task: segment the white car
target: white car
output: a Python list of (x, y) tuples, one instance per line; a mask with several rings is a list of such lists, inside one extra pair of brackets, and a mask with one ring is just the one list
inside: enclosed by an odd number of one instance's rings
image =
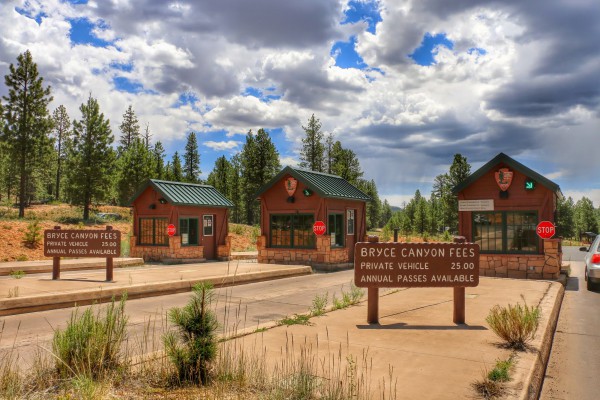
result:
[(600, 285), (600, 235), (596, 235), (596, 236), (589, 248), (587, 247), (581, 247), (580, 250), (587, 252), (585, 256), (585, 279), (587, 282), (587, 289), (592, 290)]

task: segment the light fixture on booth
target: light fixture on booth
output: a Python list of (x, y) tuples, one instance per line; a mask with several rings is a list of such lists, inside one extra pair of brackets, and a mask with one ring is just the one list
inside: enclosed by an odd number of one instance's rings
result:
[(303, 190), (303, 194), (307, 197), (311, 196), (313, 194), (312, 190), (308, 189), (310, 188), (306, 188)]
[(289, 196), (286, 201), (289, 203), (293, 203), (295, 202), (295, 198), (293, 196)]
[(162, 204), (167, 204), (167, 200), (163, 198), (159, 198), (159, 202)]
[(149, 209), (156, 209), (156, 204), (153, 203), (149, 205)]

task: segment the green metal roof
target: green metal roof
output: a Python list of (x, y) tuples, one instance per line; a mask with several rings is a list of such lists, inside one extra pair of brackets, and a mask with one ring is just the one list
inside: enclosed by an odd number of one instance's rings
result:
[(256, 197), (260, 196), (283, 178), (287, 173), (297, 179), (311, 189), (324, 198), (335, 198), (356, 200), (363, 201), (371, 201), (372, 199), (367, 195), (344, 179), (339, 176), (291, 167), (287, 166), (281, 172), (265, 185), (256, 193)]
[(160, 180), (150, 179), (144, 184), (132, 198), (129, 202), (131, 206), (135, 200), (139, 197), (148, 186), (151, 186), (171, 204), (176, 205), (199, 206), (222, 207), (233, 207), (233, 203), (216, 190), (213, 186)]
[(539, 183), (556, 193), (559, 197), (563, 197), (560, 187), (555, 183), (503, 153), (499, 153), (499, 154), (472, 174), (453, 188), (453, 193), (457, 194), (469, 186), (484, 175), (491, 169), (501, 163), (503, 163), (507, 165)]

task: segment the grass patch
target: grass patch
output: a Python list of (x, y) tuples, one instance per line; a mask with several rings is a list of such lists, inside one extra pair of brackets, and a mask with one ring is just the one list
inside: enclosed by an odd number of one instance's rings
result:
[(364, 294), (364, 290), (355, 286), (352, 281), (350, 284), (350, 291), (345, 291), (342, 287), (341, 295), (341, 299), (338, 299), (335, 293), (332, 298), (333, 306), (333, 310), (343, 309), (358, 303), (361, 299)]
[(473, 383), (471, 385), (476, 392), (482, 397), (486, 399), (495, 399), (504, 396), (506, 392), (506, 388), (505, 384), (511, 380), (511, 374), (515, 364), (514, 359), (515, 355), (513, 352), (507, 360), (497, 360), (493, 369), (485, 372), (482, 379)]
[(8, 274), (12, 277), (16, 279), (20, 279), (24, 277), (26, 274), (25, 272), (21, 270), (16, 270), (18, 271), (12, 271)]
[(106, 306), (104, 314), (98, 313), (94, 314), (92, 308), (88, 308), (80, 316), (77, 309), (73, 312), (65, 330), (57, 330), (54, 335), (52, 345), (52, 350), (56, 360), (55, 367), (59, 376), (63, 378), (79, 378), (84, 377), (92, 379), (103, 378), (123, 366), (124, 362), (121, 352), (121, 346), (126, 337), (126, 327), (128, 319), (124, 312), (126, 297), (125, 293), (117, 305), (114, 300)]
[(287, 316), (285, 317), (279, 321), (279, 325), (288, 325), (286, 326), (295, 325), (309, 325), (310, 323), (310, 315), (298, 314), (296, 314), (292, 317)]
[(525, 350), (528, 343), (533, 339), (538, 328), (541, 315), (540, 307), (527, 306), (527, 304), (522, 305), (518, 303), (514, 306), (510, 304), (506, 307), (502, 307), (498, 305), (494, 306), (486, 318), (486, 321), (497, 336), (501, 338), (506, 343), (507, 347), (519, 350)]

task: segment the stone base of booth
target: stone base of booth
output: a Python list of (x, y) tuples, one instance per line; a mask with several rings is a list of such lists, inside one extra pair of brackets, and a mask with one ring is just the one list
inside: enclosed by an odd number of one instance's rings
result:
[[(200, 259), (204, 259), (204, 246), (181, 246), (180, 237), (176, 236), (169, 237), (169, 246), (146, 246), (137, 244), (137, 237), (133, 236), (130, 239), (130, 256), (143, 258), (146, 261), (181, 260)], [(217, 249), (217, 256), (219, 260), (229, 260), (231, 251), (231, 238), (227, 236), (224, 245), (219, 245)]]
[(258, 263), (286, 264), (290, 264), (323, 265), (329, 264), (336, 265), (341, 265), (349, 262), (350, 258), (349, 250), (345, 248), (332, 248), (330, 244), (330, 236), (317, 236), (316, 241), (316, 248), (312, 249), (290, 248), (270, 248), (266, 247), (267, 239), (264, 235), (257, 238)]
[(544, 241), (544, 255), (497, 254), (484, 254), (480, 255), (480, 276), (501, 277), (521, 279), (548, 279), (553, 280), (558, 279), (562, 262), (561, 239), (548, 239)]

